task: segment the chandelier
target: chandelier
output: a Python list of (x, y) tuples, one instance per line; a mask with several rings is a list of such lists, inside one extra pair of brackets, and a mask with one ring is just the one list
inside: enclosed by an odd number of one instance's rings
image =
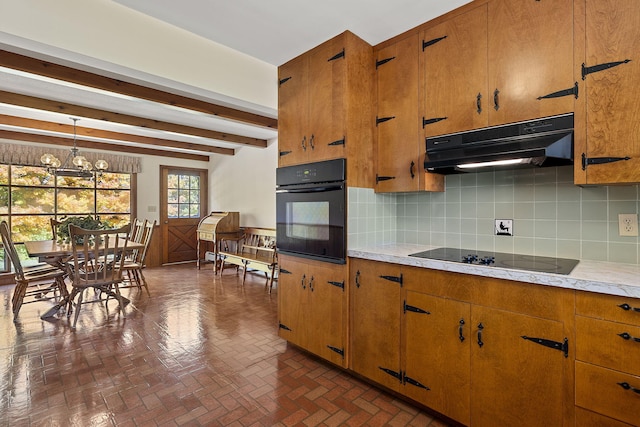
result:
[(99, 173), (106, 171), (109, 165), (105, 160), (100, 159), (93, 164), (84, 157), (78, 154), (79, 151), (76, 144), (76, 126), (78, 118), (69, 117), (73, 122), (74, 137), (73, 140), (73, 147), (63, 163), (56, 157), (50, 153), (46, 153), (41, 156), (41, 162), (46, 168), (48, 172), (56, 176), (76, 177), (85, 178), (92, 178), (93, 174), (92, 170), (94, 169)]

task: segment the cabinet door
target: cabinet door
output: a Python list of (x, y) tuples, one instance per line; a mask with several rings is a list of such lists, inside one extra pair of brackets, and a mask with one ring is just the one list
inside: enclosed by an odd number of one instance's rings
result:
[(346, 62), (348, 53), (345, 49), (344, 36), (338, 36), (313, 49), (307, 54), (309, 58), (308, 82), (309, 100), (309, 127), (307, 133), (308, 143), (309, 161), (317, 161), (345, 157), (345, 144), (340, 142), (345, 139), (345, 125), (346, 115), (344, 98), (347, 67)]
[(564, 379), (568, 377), (567, 371), (570, 367), (571, 360), (565, 357), (564, 352), (537, 343), (523, 337), (546, 339), (562, 343), (565, 337), (562, 322), (553, 321), (479, 306), (472, 306), (471, 373), (473, 380), (471, 386), (471, 425), (478, 426), (563, 426), (563, 401)]
[(359, 260), (353, 260), (351, 267), (351, 273), (350, 288), (352, 301), (351, 310), (351, 369), (358, 373), (393, 390), (398, 390), (400, 385), (400, 323), (401, 313), (400, 284), (388, 278), (400, 277), (400, 267), (389, 264)]
[(304, 348), (307, 348), (308, 342), (308, 331), (306, 327), (306, 321), (309, 311), (309, 301), (307, 287), (308, 289), (309, 279), (306, 274), (307, 268), (305, 263), (294, 257), (280, 256), (279, 259), (278, 295), (279, 301), (278, 309), (279, 317), (279, 336), (284, 339)]
[(459, 16), (453, 18), (423, 32), (422, 37), (424, 47), (422, 56), (425, 87), (423, 95), (424, 103), (423, 111), (425, 120), (424, 137), (434, 136), (485, 127), (488, 123), (488, 113), (491, 103), (487, 88), (487, 6), (483, 5)]
[[(629, 159), (610, 163), (586, 165), (586, 184), (627, 183), (640, 182), (640, 110), (638, 102), (640, 98), (640, 58), (638, 47), (640, 43), (640, 8), (637, 0), (589, 0), (586, 4), (586, 67), (623, 62), (619, 65), (587, 74), (585, 78), (586, 92), (586, 118), (587, 158), (608, 158)], [(576, 163), (581, 161), (581, 153), (577, 153)], [(632, 60), (627, 63), (621, 61)]]
[(376, 192), (418, 191), (419, 187), (419, 171), (424, 169), (419, 163), (421, 151), (425, 150), (424, 142), (421, 136), (418, 106), (418, 63), (419, 43), (418, 34), (402, 40), (377, 52), (376, 59), (376, 74), (378, 99), (376, 120), (377, 146)]
[(470, 419), (470, 330), (471, 324), (469, 304), (415, 292), (407, 291), (404, 309), (405, 335), (404, 357), (405, 361), (405, 378), (403, 393), (415, 400), (465, 425), (469, 425)]
[(304, 163), (307, 157), (308, 138), (307, 134), (309, 123), (308, 114), (309, 110), (308, 103), (308, 58), (303, 55), (279, 67), (278, 71), (279, 79), (278, 102), (278, 144), (279, 158), (278, 163), (279, 167), (295, 164)]
[(319, 263), (309, 267), (309, 282), (310, 312), (307, 328), (309, 339), (307, 350), (338, 365), (345, 367), (346, 355), (346, 295), (344, 265), (323, 265)]
[(488, 49), (489, 95), (491, 100), (489, 124), (494, 125), (550, 116), (574, 111), (575, 95), (569, 95), (561, 97), (539, 98), (556, 92), (574, 87), (573, 66), (573, 0), (538, 1), (528, 0), (492, 0), (488, 5)]

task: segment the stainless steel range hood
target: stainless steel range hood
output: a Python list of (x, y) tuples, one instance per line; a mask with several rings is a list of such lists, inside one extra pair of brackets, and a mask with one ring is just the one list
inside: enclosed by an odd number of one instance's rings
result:
[(426, 139), (426, 149), (427, 155), (424, 166), (430, 172), (446, 174), (496, 169), (568, 165), (573, 163), (573, 113), (547, 118), (452, 134)]

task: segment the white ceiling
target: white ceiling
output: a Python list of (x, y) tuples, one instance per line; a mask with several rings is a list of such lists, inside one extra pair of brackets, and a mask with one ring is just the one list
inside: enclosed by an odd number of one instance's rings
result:
[[(113, 0), (118, 3), (274, 65), (279, 65), (348, 29), (373, 45), (392, 37), (468, 2), (463, 0), (260, 0)], [(97, 108), (108, 104), (110, 111), (147, 117), (207, 129), (267, 140), (278, 137), (276, 130), (233, 122), (213, 116), (105, 92), (10, 70), (0, 67), (0, 90), (12, 92)], [(78, 126), (227, 148), (239, 148), (238, 144), (89, 119), (82, 119)], [(65, 124), (71, 123), (68, 115), (26, 109), (0, 103), (0, 113)], [(26, 129), (12, 129), (0, 124), (0, 129), (34, 132)], [(123, 145), (140, 146), (140, 144), (118, 141)], [(236, 108), (243, 110), (247, 108), (237, 104)], [(201, 153), (180, 149), (174, 151)]]
[(469, 2), (468, 0), (229, 0), (113, 0), (116, 2), (153, 17), (277, 66), (348, 29), (372, 45), (377, 44)]

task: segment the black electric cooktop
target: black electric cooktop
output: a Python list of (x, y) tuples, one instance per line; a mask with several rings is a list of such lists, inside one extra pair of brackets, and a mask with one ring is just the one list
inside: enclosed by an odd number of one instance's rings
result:
[(528, 271), (561, 274), (568, 275), (578, 263), (578, 260), (570, 259), (528, 255), (506, 253), (467, 249), (449, 248), (444, 247), (408, 255), (415, 257), (479, 265), (493, 266)]

